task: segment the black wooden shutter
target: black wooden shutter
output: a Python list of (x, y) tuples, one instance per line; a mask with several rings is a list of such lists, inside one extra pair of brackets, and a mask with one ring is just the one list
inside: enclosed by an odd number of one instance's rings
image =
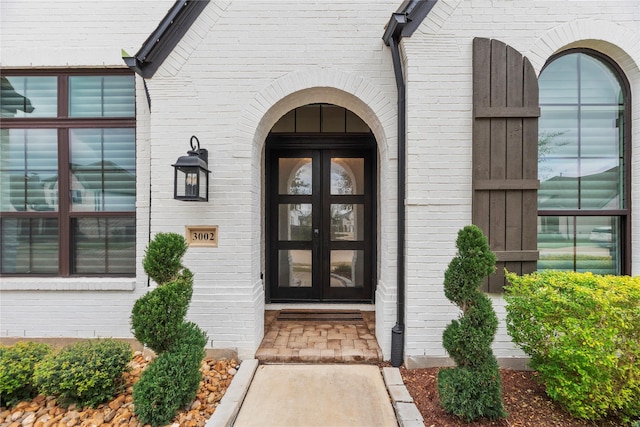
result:
[(535, 272), (538, 257), (537, 244), (537, 191), (539, 187), (538, 174), (538, 118), (540, 114), (537, 77), (529, 61), (514, 49), (499, 41), (476, 37), (473, 42), (473, 210), (472, 217), (473, 223), (480, 227), (488, 238), (490, 246), (497, 256), (497, 271), (486, 281), (484, 290), (493, 293), (501, 292), (505, 282), (504, 269), (520, 274)]

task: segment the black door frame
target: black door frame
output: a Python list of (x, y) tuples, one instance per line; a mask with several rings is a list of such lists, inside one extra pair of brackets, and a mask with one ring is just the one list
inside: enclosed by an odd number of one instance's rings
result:
[[(265, 288), (266, 302), (324, 302), (373, 303), (377, 278), (377, 188), (376, 184), (377, 168), (377, 156), (375, 139), (372, 134), (303, 134), (270, 134), (266, 141), (265, 156), (265, 212), (266, 284)], [(327, 162), (332, 156), (365, 157), (365, 187), (364, 196), (337, 196), (321, 193), (320, 188), (329, 184), (330, 176), (326, 171), (323, 176), (324, 183), (314, 181), (312, 195), (306, 196), (278, 195), (277, 161), (281, 157), (310, 157), (319, 162)], [(330, 215), (314, 215), (312, 228), (321, 230), (321, 238), (314, 238), (312, 242), (278, 241), (277, 228), (270, 225), (277, 224), (279, 203), (313, 203), (317, 206), (329, 206), (338, 198), (345, 203), (354, 203), (362, 201), (368, 218), (365, 222), (364, 240), (355, 242), (330, 241)], [(321, 285), (308, 288), (278, 288), (278, 253), (279, 249), (312, 249), (313, 254), (321, 254), (322, 266), (313, 270), (312, 277), (313, 282)], [(330, 266), (329, 254), (331, 249), (364, 249), (364, 288), (332, 288), (328, 285)], [(313, 259), (312, 264), (319, 260)]]

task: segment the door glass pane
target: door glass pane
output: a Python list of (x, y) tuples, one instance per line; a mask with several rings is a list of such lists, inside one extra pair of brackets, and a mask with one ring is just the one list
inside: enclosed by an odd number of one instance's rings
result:
[(3, 274), (58, 274), (58, 223), (56, 218), (2, 218), (1, 262)]
[(332, 250), (330, 264), (330, 286), (338, 288), (360, 288), (364, 286), (364, 251), (360, 250)]
[(0, 134), (0, 205), (2, 211), (52, 211), (57, 210), (58, 204), (57, 192), (58, 182), (58, 144), (57, 131), (53, 129), (3, 129)]
[(304, 195), (308, 195), (312, 194), (312, 158), (279, 158), (279, 194)]
[(321, 130), (320, 110), (321, 106), (318, 104), (314, 104), (312, 105), (307, 105), (296, 109), (296, 132), (320, 132)]
[(100, 274), (104, 273), (117, 274), (135, 274), (135, 218), (100, 218), (94, 217), (92, 218), (78, 218), (73, 220), (73, 229), (72, 234), (74, 253), (72, 262), (74, 274)]
[(312, 238), (312, 204), (280, 204), (279, 209), (279, 240), (292, 241), (310, 241)]
[(133, 76), (70, 76), (69, 81), (69, 117), (135, 117), (135, 101), (134, 80)]
[(345, 132), (346, 127), (345, 122), (345, 109), (341, 107), (333, 105), (322, 105), (322, 132)]
[(364, 194), (364, 158), (331, 158), (331, 195), (359, 195)]
[(360, 240), (364, 240), (364, 235), (363, 231), (364, 225), (364, 205), (360, 204), (331, 204), (331, 240), (335, 241), (340, 240), (353, 241)]
[(278, 260), (278, 287), (312, 287), (312, 250), (280, 250)]
[(41, 77), (31, 76), (27, 77), (21, 76), (9, 76), (7, 77), (1, 77), (1, 94), (0, 99), (1, 113), (1, 117), (11, 118), (34, 117), (57, 117), (57, 77), (51, 76)]
[(71, 129), (70, 134), (70, 167), (72, 172), (70, 185), (71, 193), (70, 197), (73, 211), (135, 211), (135, 130), (131, 128), (106, 128), (104, 129)]

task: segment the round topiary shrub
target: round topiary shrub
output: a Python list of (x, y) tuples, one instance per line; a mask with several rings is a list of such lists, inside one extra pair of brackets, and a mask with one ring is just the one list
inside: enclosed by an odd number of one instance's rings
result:
[(169, 349), (176, 341), (180, 334), (180, 328), (184, 321), (193, 291), (192, 282), (192, 275), (188, 270), (174, 281), (162, 285), (138, 299), (134, 304), (131, 317), (132, 330), (135, 338), (158, 354)]
[(112, 398), (123, 384), (122, 374), (126, 371), (133, 354), (129, 344), (114, 339), (82, 340), (55, 353), (51, 353), (35, 366), (34, 375), (34, 381), (41, 394), (57, 396), (62, 404), (76, 403), (81, 406), (88, 406), (93, 407)]
[(0, 347), (0, 405), (5, 406), (11, 406), (22, 400), (34, 397), (38, 393), (34, 383), (33, 376), (35, 365), (53, 351), (49, 345), (35, 342), (19, 342), (9, 347)]
[(497, 330), (498, 321), (489, 298), (478, 290), (484, 278), (495, 271), (495, 255), (491, 252), (486, 238), (477, 226), (469, 225), (459, 231), (456, 243), (458, 254), (450, 263), (445, 273), (444, 282), (445, 296), (457, 305), (462, 311), (461, 317), (451, 322), (443, 333), (443, 346), (456, 364), (455, 368), (441, 369), (438, 374), (438, 390), (442, 406), (448, 412), (458, 416), (468, 422), (484, 417), (494, 419), (506, 416), (501, 395), (501, 381), (498, 365), (491, 348), (491, 344)]

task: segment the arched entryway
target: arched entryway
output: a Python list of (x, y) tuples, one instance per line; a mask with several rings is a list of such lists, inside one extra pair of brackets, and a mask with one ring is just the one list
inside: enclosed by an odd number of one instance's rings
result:
[(329, 104), (311, 104), (289, 111), (274, 125), (266, 141), (265, 159), (266, 187), (266, 289), (268, 302), (349, 302), (372, 303), (376, 278), (376, 142), (368, 126), (356, 115), (347, 109)]

